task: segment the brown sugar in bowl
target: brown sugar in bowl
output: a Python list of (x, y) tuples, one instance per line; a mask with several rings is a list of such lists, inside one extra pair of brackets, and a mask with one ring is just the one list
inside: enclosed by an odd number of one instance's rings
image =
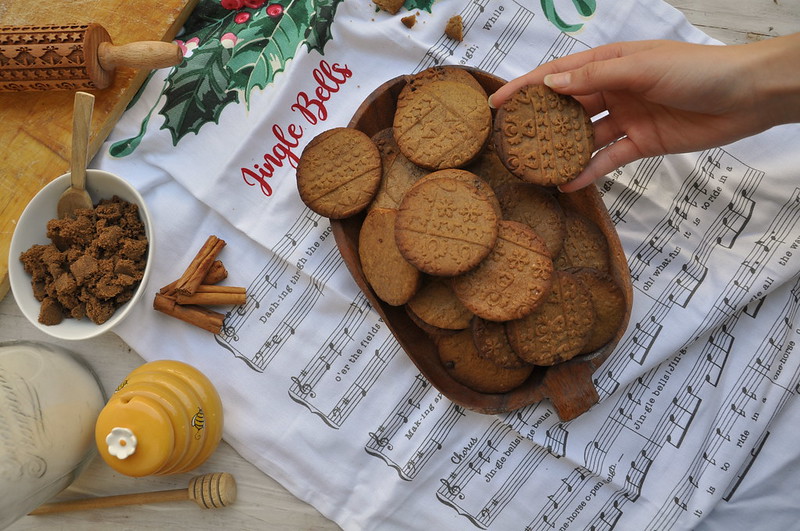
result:
[[(588, 187), (576, 192), (560, 195), (561, 204), (574, 208), (596, 224), (608, 239), (611, 265), (610, 274), (623, 290), (627, 309), (618, 331), (610, 342), (593, 352), (577, 356), (569, 361), (548, 367), (537, 367), (525, 383), (505, 393), (482, 393), (471, 389), (453, 379), (442, 365), (433, 340), (414, 324), (403, 307), (393, 307), (381, 301), (366, 281), (358, 257), (358, 237), (364, 214), (331, 221), (333, 233), (340, 252), (356, 283), (388, 326), (411, 360), (428, 380), (451, 401), (467, 409), (484, 414), (501, 414), (533, 404), (545, 399), (550, 399), (560, 419), (565, 421), (575, 418), (593, 406), (600, 399), (591, 377), (595, 370), (606, 360), (622, 337), (628, 325), (632, 302), (632, 287), (627, 261), (614, 226), (596, 188)], [(348, 126), (358, 129), (371, 136), (392, 125), (396, 99), (411, 76), (399, 76), (383, 83), (368, 96), (357, 109)], [(470, 72), (490, 95), (505, 82), (494, 75), (469, 67), (461, 67)]]

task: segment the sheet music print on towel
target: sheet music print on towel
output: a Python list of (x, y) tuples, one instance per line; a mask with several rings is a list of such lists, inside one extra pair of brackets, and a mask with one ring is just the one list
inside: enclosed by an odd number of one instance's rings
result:
[[(736, 325), (745, 317), (757, 314), (765, 301), (759, 297), (768, 290), (774, 280), (763, 267), (786, 252), (778, 247), (797, 238), (800, 205), (796, 188), (767, 225), (761, 219), (762, 236), (739, 240), (752, 217), (759, 185), (763, 182), (764, 172), (748, 167), (721, 149), (700, 153), (693, 168), (664, 210), (666, 217), (655, 221), (640, 245), (628, 253), (638, 306), (645, 307), (652, 300), (650, 308), (638, 308), (636, 320), (614, 355), (596, 374), (596, 384), (602, 399), (615, 399), (609, 417), (585, 451), (586, 465), (593, 470), (617, 468), (623, 458), (607, 462), (623, 426), (644, 437), (642, 447), (627, 469), (626, 478), (643, 484), (651, 466), (663, 451), (680, 448), (706, 397), (717, 394), (723, 370), (736, 345)], [(786, 339), (797, 332), (788, 328), (795, 321), (797, 300), (792, 289), (785, 307), (770, 325), (753, 326), (749, 319), (742, 327), (748, 337), (755, 330), (769, 330), (761, 348), (736, 350), (737, 357), (753, 354), (749, 365), (761, 370), (756, 377), (748, 370), (730, 389), (728, 399), (713, 421), (710, 439), (703, 441), (683, 480), (673, 487), (649, 529), (665, 529), (675, 524), (682, 513), (692, 510), (699, 518), (705, 509), (698, 499), (699, 479), (709, 497), (727, 486), (737, 468), (731, 457), (738, 458), (743, 467), (750, 461), (750, 450), (762, 441), (746, 441), (751, 434), (760, 434), (769, 421), (760, 415), (758, 405), (764, 406), (768, 394), (778, 394), (781, 401), (796, 392), (798, 365), (794, 362), (785, 384), (776, 386), (763, 369), (778, 356), (786, 363), (793, 341)], [(715, 267), (715, 282), (723, 281), (695, 330), (690, 328), (675, 356), (650, 369), (619, 390), (624, 375), (647, 367), (647, 356), (658, 340), (669, 314), (684, 309), (702, 288), (715, 252), (727, 253), (735, 245), (749, 246), (736, 254), (746, 257), (725, 282), (722, 271)], [(601, 184), (607, 206), (618, 223), (625, 221), (625, 212), (636, 209), (632, 190), (645, 189), (654, 174), (653, 161), (644, 160), (632, 171), (616, 172), (616, 182), (609, 180)], [(624, 503), (635, 501), (635, 491), (620, 490), (603, 512), (624, 510)], [(769, 357), (762, 354), (763, 346), (769, 346)], [(685, 359), (695, 360), (691, 366), (681, 362)], [(717, 456), (724, 455), (729, 461), (721, 461)]]
[[(162, 148), (157, 127), (149, 128), (139, 149), (158, 152), (134, 161), (103, 158), (104, 169), (140, 178), (160, 226), (168, 230), (175, 205), (191, 203), (197, 226), (231, 237), (230, 249), (249, 249), (236, 268), (248, 289), (248, 303), (232, 310), (217, 341), (170, 338), (181, 348), (141, 336), (138, 329), (121, 327), (121, 336), (144, 355), (156, 356), (166, 349), (190, 362), (220, 366), (221, 387), (233, 395), (226, 436), (242, 454), (348, 529), (402, 529), (434, 525), (478, 529), (687, 529), (706, 516), (716, 503), (731, 498), (769, 436), (768, 425), (785, 402), (796, 395), (800, 357), (795, 354), (800, 230), (796, 185), (786, 168), (796, 168), (788, 151), (767, 157), (759, 147), (748, 143), (694, 154), (648, 159), (631, 164), (598, 183), (626, 251), (636, 290), (630, 328), (614, 353), (593, 375), (602, 401), (575, 421), (560, 422), (548, 400), (499, 417), (480, 415), (450, 403), (419, 374), (356, 287), (339, 256), (328, 223), (286, 194), (290, 167), (274, 171), (274, 195), (259, 203), (230, 176), (258, 162), (272, 142), (271, 125), (299, 123), (289, 108), (299, 90), (312, 95), (309, 73), (320, 64), (320, 56), (299, 54), (269, 92), (254, 93), (249, 114), (230, 104), (218, 124), (209, 122), (198, 135), (181, 140), (202, 161), (203, 139), (220, 148), (221, 168), (193, 161)], [(370, 2), (340, 2), (323, 60), (352, 67), (352, 76), (331, 99), (325, 123), (304, 124), (303, 143), (323, 129), (345, 124), (372, 84), (437, 64), (468, 64), (510, 79), (545, 61), (616, 39), (675, 38), (708, 41), (669, 7), (654, 0), (601, 2), (580, 33), (566, 34), (551, 25), (535, 2), (437, 0), (429, 19), (411, 32), (376, 10)], [(462, 44), (443, 37), (439, 28), (455, 12), (464, 18), (466, 35)], [(117, 138), (135, 134), (149, 109), (126, 112)], [(391, 52), (353, 53), (349, 45), (376, 42), (382, 38), (398, 45)], [(168, 198), (158, 193), (165, 172), (175, 181)], [(145, 312), (143, 324), (159, 331), (166, 326)], [(773, 136), (766, 143), (782, 147), (785, 137)], [(287, 440), (297, 441), (304, 450), (284, 446)], [(241, 379), (226, 381), (228, 371)], [(235, 137), (233, 149), (223, 141)]]
[[(418, 72), (427, 68), (447, 64), (455, 64), (468, 65), (493, 74), (511, 52), (522, 35), (528, 31), (535, 16), (534, 12), (523, 4), (515, 2), (500, 3), (489, 0), (473, 0), (458, 14), (462, 17), (466, 46), (443, 35), (425, 53), (413, 72)], [(538, 64), (590, 48), (573, 36), (547, 28), (554, 37), (551, 45)], [(489, 32), (494, 42), (483, 42), (485, 39), (475, 39), (480, 45), (470, 44), (470, 32), (481, 31)], [(456, 57), (456, 51), (461, 47), (460, 56)]]

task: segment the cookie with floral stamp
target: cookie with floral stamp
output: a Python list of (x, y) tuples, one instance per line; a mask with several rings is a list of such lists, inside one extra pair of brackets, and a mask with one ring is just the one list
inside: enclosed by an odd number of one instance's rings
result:
[(454, 334), (440, 338), (436, 342), (437, 350), (440, 361), (447, 372), (453, 379), (471, 389), (483, 393), (502, 393), (510, 391), (520, 386), (526, 381), (533, 371), (534, 367), (530, 364), (519, 368), (508, 368), (502, 367), (480, 356), (474, 343), (471, 330), (465, 330)]
[(509, 341), (505, 323), (486, 320), (476, 316), (472, 319), (471, 327), (474, 342), (479, 356), (501, 367), (514, 369), (525, 367), (528, 363), (517, 355)]
[(550, 289), (554, 267), (545, 243), (529, 226), (518, 222), (503, 220), (499, 223), (498, 237), (492, 252), (474, 269), (452, 279), (453, 290), (466, 307), (476, 315), (491, 321), (505, 321), (521, 318), (530, 313), (545, 299)]
[(564, 212), (556, 197), (549, 190), (539, 186), (517, 180), (517, 182), (503, 184), (495, 188), (495, 194), (500, 204), (504, 219), (521, 222), (531, 227), (545, 241), (551, 257), (556, 257), (561, 251), (566, 233), (566, 224)]
[(485, 180), (491, 187), (495, 189), (506, 183), (516, 183), (521, 182), (519, 178), (508, 170), (499, 157), (496, 150), (494, 142), (488, 142), (484, 149), (476, 159), (465, 168)]
[(393, 122), (395, 140), (403, 154), (415, 164), (431, 170), (462, 167), (477, 157), (487, 142), (491, 131), (492, 115), (486, 98), (465, 83), (450, 81), (437, 81), (420, 86), (418, 90), (409, 93), (408, 97), (398, 100)]
[(566, 270), (581, 279), (589, 290), (595, 312), (595, 322), (590, 336), (581, 353), (591, 353), (606, 345), (618, 333), (626, 312), (626, 302), (624, 293), (621, 287), (616, 283), (611, 275), (603, 271), (588, 267), (574, 268)]
[(411, 75), (405, 85), (401, 90), (398, 96), (398, 100), (404, 99), (424, 85), (432, 83), (436, 81), (450, 81), (462, 83), (475, 89), (484, 99), (488, 98), (488, 94), (478, 80), (470, 73), (466, 69), (450, 65), (441, 65), (427, 68), (415, 74)]
[(449, 284), (446, 280), (436, 277), (427, 277), (423, 282), (422, 286), (406, 304), (407, 311), (414, 316), (415, 323), (420, 321), (436, 329), (451, 330), (463, 330), (470, 326), (473, 315), (456, 296)]
[(443, 177), (450, 177), (461, 180), (473, 187), (490, 201), (497, 214), (498, 218), (503, 216), (500, 204), (493, 188), (489, 183), (474, 173), (465, 169), (451, 168), (431, 172), (420, 178), (412, 187), (431, 179)]
[(509, 340), (516, 353), (523, 359), (534, 365), (548, 366), (569, 360), (581, 353), (591, 334), (595, 320), (594, 310), (589, 290), (577, 276), (564, 271), (556, 271), (553, 276), (552, 287), (549, 294), (538, 308), (523, 318), (506, 323)]
[(591, 267), (603, 271), (610, 271), (611, 263), (608, 241), (599, 227), (592, 221), (582, 214), (570, 208), (564, 208), (564, 216), (566, 229), (561, 251), (554, 261), (557, 269), (567, 269), (573, 267)]
[(299, 160), (296, 174), (297, 186), (301, 200), (313, 211), (328, 218), (337, 219), (348, 217), (365, 209), (370, 203), (377, 192), (381, 180), (382, 166), (380, 152), (367, 134), (352, 128), (340, 127), (327, 130), (314, 137), (304, 149)]
[(439, 276), (451, 276), (461, 274), (475, 267), (491, 252), (497, 238), (499, 218), (495, 207), (485, 194), (467, 181), (451, 177), (440, 177), (419, 182), (408, 191), (399, 206), (395, 229), (395, 236), (398, 248), (405, 259), (424, 273)]
[(593, 151), (594, 133), (590, 118), (579, 102), (570, 96), (558, 94), (544, 85), (529, 85), (519, 89), (498, 109), (494, 119), (493, 138), (500, 159), (512, 173), (524, 181), (545, 186), (557, 186), (569, 182), (587, 165)]

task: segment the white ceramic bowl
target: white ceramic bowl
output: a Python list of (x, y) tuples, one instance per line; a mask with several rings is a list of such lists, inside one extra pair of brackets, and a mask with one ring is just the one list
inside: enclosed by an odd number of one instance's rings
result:
[(51, 243), (46, 234), (47, 221), (56, 217), (56, 205), (61, 195), (69, 186), (69, 173), (58, 177), (41, 189), (26, 207), (18, 221), (11, 240), (8, 265), (10, 286), (14, 296), (22, 312), (31, 323), (44, 333), (55, 338), (69, 340), (82, 340), (97, 336), (106, 332), (122, 321), (141, 297), (150, 274), (153, 255), (153, 234), (150, 214), (143, 199), (136, 189), (120, 177), (102, 170), (88, 169), (87, 173), (86, 186), (94, 204), (103, 199), (110, 199), (115, 195), (124, 200), (138, 205), (140, 216), (144, 224), (148, 243), (148, 258), (143, 277), (133, 297), (126, 303), (117, 309), (107, 321), (99, 325), (86, 318), (80, 319), (66, 318), (58, 325), (44, 325), (38, 322), (40, 303), (33, 295), (30, 276), (24, 269), (19, 259), (20, 254), (28, 250), (33, 244), (47, 244)]

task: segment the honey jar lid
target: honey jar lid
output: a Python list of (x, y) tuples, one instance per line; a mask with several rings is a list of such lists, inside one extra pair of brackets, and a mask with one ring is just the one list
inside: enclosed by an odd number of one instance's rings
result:
[(110, 400), (98, 417), (95, 428), (95, 440), (100, 454), (106, 463), (119, 472), (132, 477), (140, 477), (157, 473), (162, 469), (173, 454), (174, 444), (173, 427), (169, 416), (159, 404), (146, 396), (136, 396), (131, 398)]

